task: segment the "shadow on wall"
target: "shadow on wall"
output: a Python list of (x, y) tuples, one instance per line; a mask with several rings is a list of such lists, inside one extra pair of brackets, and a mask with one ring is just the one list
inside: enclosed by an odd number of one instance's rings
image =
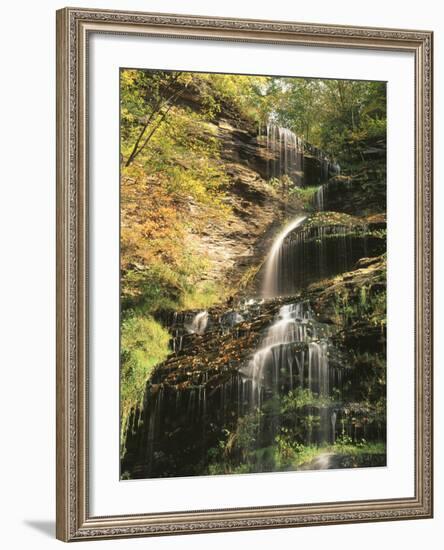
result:
[(55, 537), (55, 520), (24, 520), (24, 524), (29, 527), (51, 538)]

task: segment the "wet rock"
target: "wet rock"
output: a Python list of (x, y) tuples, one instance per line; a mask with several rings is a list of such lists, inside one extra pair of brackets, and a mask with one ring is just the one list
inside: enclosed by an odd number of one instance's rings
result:
[(347, 213), (352, 215), (365, 216), (377, 213), (384, 213), (386, 210), (386, 183), (385, 164), (382, 162), (375, 162), (365, 166), (351, 176), (342, 175), (331, 178), (326, 186), (324, 186), (324, 201), (325, 209), (328, 210)]

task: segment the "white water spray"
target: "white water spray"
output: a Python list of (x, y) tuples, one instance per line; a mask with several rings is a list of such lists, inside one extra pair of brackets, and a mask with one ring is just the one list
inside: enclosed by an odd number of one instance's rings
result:
[(196, 314), (188, 328), (189, 332), (200, 335), (204, 334), (208, 323), (208, 311), (203, 311)]

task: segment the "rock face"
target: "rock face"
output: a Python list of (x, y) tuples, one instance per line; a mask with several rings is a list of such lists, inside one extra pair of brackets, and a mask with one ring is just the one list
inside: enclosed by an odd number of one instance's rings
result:
[[(224, 165), (231, 182), (227, 195), (226, 202), (230, 206), (232, 213), (228, 220), (219, 222), (215, 220), (195, 241), (198, 250), (208, 256), (210, 268), (206, 273), (206, 279), (213, 281), (222, 280), (230, 282), (232, 287), (237, 287), (242, 277), (248, 269), (257, 265), (258, 259), (263, 258), (266, 247), (273, 234), (273, 230), (281, 223), (284, 217), (291, 216), (295, 209), (293, 205), (289, 204), (255, 171), (243, 164), (227, 161)], [(200, 214), (196, 208), (196, 215)]]
[[(221, 164), (229, 180), (226, 190), (226, 203), (232, 210), (228, 220), (216, 221), (201, 234), (192, 236), (196, 249), (208, 257), (210, 266), (203, 278), (212, 281), (223, 281), (236, 289), (241, 285), (246, 274), (259, 268), (274, 235), (285, 219), (290, 219), (300, 210), (301, 204), (297, 197), (288, 197), (288, 181), (286, 189), (269, 183), (274, 173), (276, 177), (284, 172), (285, 157), (292, 154), (290, 142), (285, 149), (283, 143), (273, 149), (267, 146), (265, 138), (257, 135), (257, 129), (236, 117), (234, 113), (224, 111), (222, 116), (207, 126), (209, 133), (217, 138), (220, 144), (220, 156)], [(300, 153), (301, 159), (298, 173), (299, 183), (314, 185), (326, 180), (328, 173), (320, 158), (316, 158), (311, 151), (307, 149)], [(200, 216), (199, 207), (190, 201), (189, 206), (195, 216)], [(198, 99), (190, 95), (187, 99), (188, 105), (198, 106)]]
[[(357, 173), (352, 176), (336, 176), (330, 179), (328, 183), (324, 188), (324, 207), (326, 210), (343, 212), (356, 215), (366, 215), (378, 213), (385, 213), (386, 209), (386, 175), (384, 169), (373, 167), (373, 173), (370, 168)], [(373, 164), (378, 166), (378, 162)]]

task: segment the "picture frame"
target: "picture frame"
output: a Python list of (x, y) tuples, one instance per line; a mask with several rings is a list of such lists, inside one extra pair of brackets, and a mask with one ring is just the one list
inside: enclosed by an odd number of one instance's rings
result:
[[(57, 400), (57, 482), (56, 529), (58, 538), (64, 541), (211, 532), (429, 518), (433, 515), (432, 370), (432, 185), (433, 170), (432, 147), (432, 114), (433, 92), (432, 70), (433, 32), (427, 31), (373, 28), (270, 21), (240, 20), (236, 19), (72, 8), (57, 11)], [(393, 494), (390, 498), (276, 504), (241, 506), (237, 505), (172, 511), (167, 507), (156, 512), (97, 514), (92, 512), (90, 439), (98, 434), (90, 426), (92, 412), (90, 354), (95, 335), (91, 333), (89, 321), (91, 306), (90, 226), (97, 204), (90, 200), (91, 159), (89, 151), (92, 133), (88, 94), (93, 84), (88, 74), (89, 52), (92, 35), (127, 38), (136, 37), (164, 38), (202, 43), (274, 45), (360, 52), (401, 52), (412, 56), (414, 64), (414, 160), (414, 212), (411, 217), (414, 241), (414, 296), (409, 297), (414, 305), (414, 373), (414, 410), (410, 411), (413, 419), (413, 494), (405, 498)], [(173, 500), (172, 485), (163, 485), (165, 491)]]

